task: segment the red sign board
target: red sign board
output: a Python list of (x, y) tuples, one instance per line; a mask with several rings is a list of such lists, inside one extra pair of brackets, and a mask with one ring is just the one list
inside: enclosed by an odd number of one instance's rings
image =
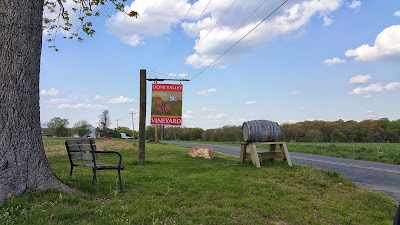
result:
[(182, 124), (182, 99), (183, 85), (179, 84), (164, 84), (152, 83), (152, 96), (151, 119), (151, 124), (158, 125), (178, 125), (178, 126)]

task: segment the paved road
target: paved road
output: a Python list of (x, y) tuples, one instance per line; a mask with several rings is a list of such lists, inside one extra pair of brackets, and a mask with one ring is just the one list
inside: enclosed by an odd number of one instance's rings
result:
[[(400, 202), (400, 166), (388, 164), (363, 161), (322, 156), (290, 152), (289, 148), (289, 154), (293, 163), (313, 166), (328, 170), (340, 172), (342, 176), (352, 180), (358, 184), (369, 189), (385, 193), (391, 196)], [(214, 149), (215, 151), (235, 156), (239, 156), (240, 152), (240, 146), (228, 146), (204, 144), (184, 142), (179, 142), (165, 141), (164, 143), (172, 144), (191, 147), (200, 145)]]

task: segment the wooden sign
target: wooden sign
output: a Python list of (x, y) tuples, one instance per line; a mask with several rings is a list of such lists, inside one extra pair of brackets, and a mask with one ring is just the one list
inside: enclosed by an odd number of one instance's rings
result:
[(182, 123), (182, 100), (183, 84), (166, 84), (152, 83), (152, 95), (151, 118), (151, 124), (158, 125), (175, 125), (180, 126)]

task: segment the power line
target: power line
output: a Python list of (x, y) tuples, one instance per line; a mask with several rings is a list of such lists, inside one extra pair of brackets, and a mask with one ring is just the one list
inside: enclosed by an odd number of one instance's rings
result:
[(191, 79), (189, 80), (192, 81), (194, 79), (212, 65), (224, 55), (234, 47), (241, 41), (246, 37), (253, 31), (261, 24), (273, 14), (285, 4), (288, 0), (285, 0), (284, 2), (268, 15), (253, 28), (246, 34), (234, 44), (222, 54), (206, 67), (200, 72)]
[[(254, 13), (260, 9), (263, 4), (266, 4), (264, 3), (268, 0), (264, 0), (248, 17), (231, 33), (228, 37), (215, 48), (214, 49), (209, 55), (211, 55), (225, 43), (232, 35), (238, 31), (238, 29), (242, 27), (242, 26)], [(204, 58), (196, 67), (199, 67), (207, 58), (208, 60), (208, 56)]]
[[(198, 47), (209, 34), (215, 27), (226, 14), (231, 8), (237, 0), (234, 0), (231, 4), (225, 11), (222, 15), (213, 26), (207, 33), (194, 47), (194, 48)], [(189, 55), (185, 57), (185, 61), (189, 56), (191, 55)]]
[[(186, 33), (185, 39), (181, 42), (184, 42), (189, 36), (194, 28), (197, 27), (197, 24), (200, 19), (201, 18), (208, 7), (211, 1), (212, 0), (209, 0), (209, 1), (206, 6), (203, 10), (199, 17), (198, 17), (196, 21), (193, 25), (188, 33)], [(171, 60), (171, 57), (170, 57), (166, 65), (168, 65)], [(162, 71), (163, 71), (165, 67), (163, 67)]]
[[(166, 56), (169, 48), (170, 48), (175, 41), (176, 40), (175, 36), (176, 36), (174, 33), (171, 44), (169, 46), (166, 50), (163, 55)], [(188, 11), (187, 12), (183, 20), (181, 21), (184, 21), (187, 17), (193, 6), (193, 4), (191, 4)], [(165, 63), (164, 66), (162, 68), (166, 67), (165, 66)]]
[(131, 114), (129, 112), (128, 114), (120, 118), (121, 119), (115, 119), (118, 121), (124, 119), (129, 115)]
[(194, 48), (198, 47), (202, 42), (215, 27), (219, 22), (231, 8), (237, 0), (234, 0), (231, 4), (223, 14), (213, 26), (203, 38), (198, 42)]
[(187, 38), (194, 28), (197, 27), (197, 23), (200, 19), (204, 13), (205, 11), (208, 7), (211, 1), (212, 0), (210, 0), (204, 9), (201, 14), (198, 18), (196, 23), (194, 24), (189, 32), (186, 36), (186, 38)]

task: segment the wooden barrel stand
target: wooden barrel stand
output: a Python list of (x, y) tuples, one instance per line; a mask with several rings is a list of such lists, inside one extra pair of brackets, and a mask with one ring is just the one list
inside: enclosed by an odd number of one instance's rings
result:
[[(285, 142), (277, 141), (279, 142), (245, 142), (241, 143), (241, 147), (240, 160), (242, 163), (247, 159), (251, 158), (252, 162), (258, 167), (260, 167), (260, 162), (265, 159), (282, 159), (286, 161), (287, 161), (288, 165), (292, 167), (292, 164), (288, 151), (287, 147)], [(269, 151), (263, 152), (257, 152), (256, 145), (257, 144), (269, 144)], [(276, 151), (276, 145), (280, 145), (280, 151)], [(247, 146), (251, 147), (250, 148), (250, 153), (247, 153)]]

